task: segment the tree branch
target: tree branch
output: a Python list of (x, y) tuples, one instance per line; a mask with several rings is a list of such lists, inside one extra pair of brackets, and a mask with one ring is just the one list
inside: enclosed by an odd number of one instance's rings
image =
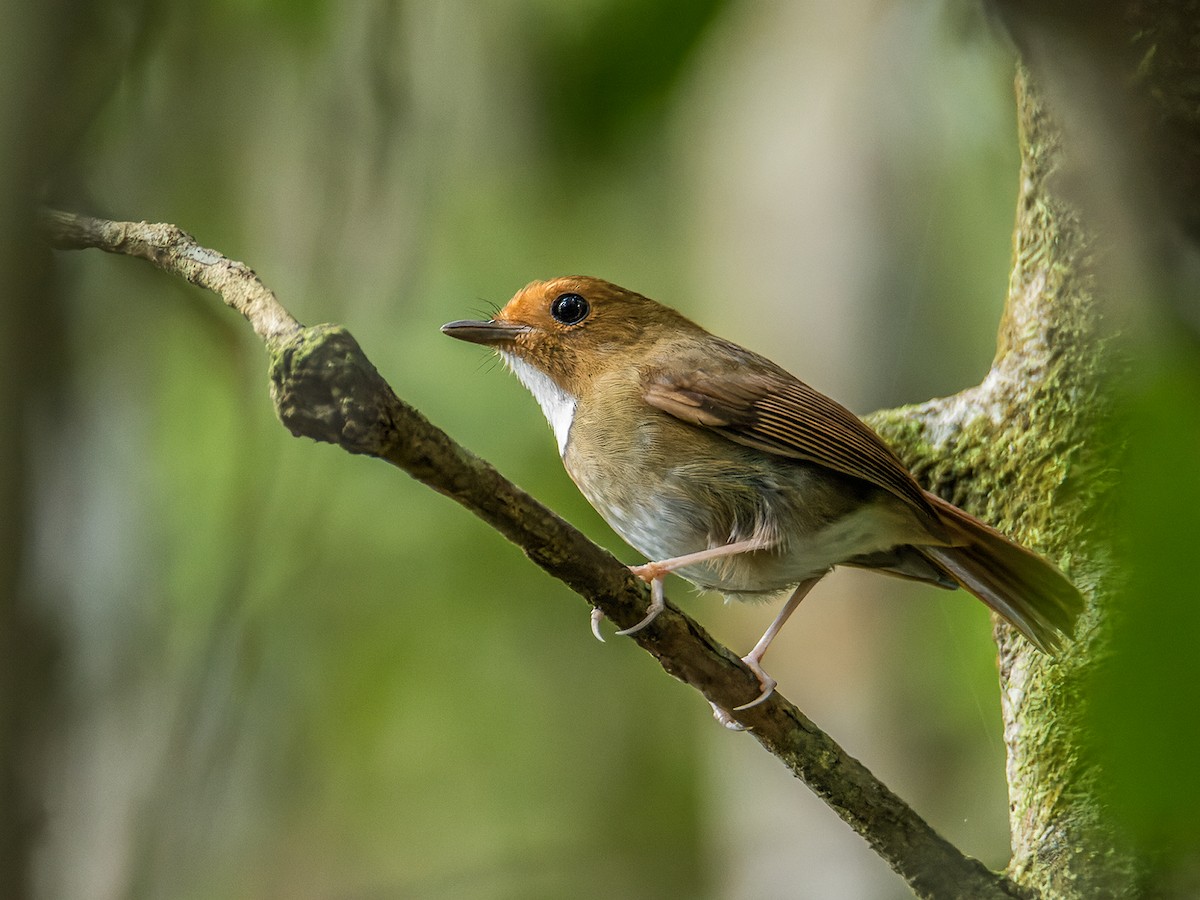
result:
[[(111, 221), (47, 210), (38, 222), (46, 241), (61, 250), (92, 248), (147, 259), (160, 268), (214, 292), (245, 317), (270, 352), (271, 391), (280, 420), (293, 434), (339, 445), (348, 452), (382, 458), (467, 508), (520, 547), (532, 561), (575, 591), (622, 628), (641, 621), (648, 599), (646, 586), (611, 555), (440, 430), (396, 396), (345, 329), (335, 325), (301, 326), (248, 267), (202, 246), (175, 225)], [(736, 715), (756, 739), (841, 816), (923, 898), (1029, 898), (1030, 893), (954, 848), (899, 798), (776, 691), (766, 702)], [(756, 676), (688, 616), (669, 603), (666, 610), (632, 638), (670, 673), (722, 708), (731, 709), (760, 693)]]

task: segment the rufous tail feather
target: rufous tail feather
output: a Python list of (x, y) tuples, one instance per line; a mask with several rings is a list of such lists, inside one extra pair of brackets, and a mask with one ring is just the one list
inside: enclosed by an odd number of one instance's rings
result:
[(926, 493), (927, 498), (945, 524), (953, 542), (952, 546), (919, 548), (923, 553), (961, 585), (1009, 622), (1042, 651), (1051, 654), (1061, 649), (1064, 638), (1071, 636), (1075, 622), (1084, 605), (1083, 596), (1058, 568), (1038, 555), (1010, 540), (990, 526), (934, 495)]

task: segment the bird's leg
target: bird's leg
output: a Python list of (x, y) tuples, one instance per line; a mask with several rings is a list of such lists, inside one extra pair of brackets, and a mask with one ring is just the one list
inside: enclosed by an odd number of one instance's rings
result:
[(735, 707), (733, 711), (742, 711), (761, 704), (772, 694), (777, 684), (776, 680), (766, 673), (761, 666), (761, 661), (771, 643), (798, 606), (820, 579), (819, 575), (800, 583), (795, 589), (781, 610), (752, 650), (742, 660), (758, 678), (762, 689), (761, 694), (755, 699), (745, 704)]
[[(665, 608), (664, 581), (667, 574), (690, 565), (772, 547), (773, 542), (765, 538), (755, 537), (667, 559), (629, 567), (632, 573), (648, 583), (651, 588), (651, 600), (644, 618), (634, 626), (615, 632), (621, 636), (633, 634), (647, 627)], [(593, 609), (591, 616), (592, 630), (597, 639), (603, 641), (599, 628), (603, 613), (598, 609)]]
[(650, 584), (653, 580), (661, 580), (667, 574), (694, 564), (744, 553), (771, 548), (775, 542), (764, 537), (754, 537), (667, 559), (649, 562), (638, 566), (631, 566), (629, 571)]
[[(761, 666), (761, 660), (772, 642), (788, 619), (819, 580), (821, 576), (810, 579), (799, 584), (753, 649), (742, 660), (758, 678), (762, 689), (759, 696), (748, 703), (735, 707), (734, 712), (745, 710), (761, 704), (770, 697), (777, 685), (776, 680), (766, 673)], [(744, 726), (737, 722), (729, 712), (710, 701), (714, 718), (725, 727), (737, 731), (745, 730)]]
[(770, 540), (755, 537), (663, 560), (649, 562), (642, 565), (629, 567), (632, 573), (648, 583), (651, 588), (651, 600), (645, 617), (634, 626), (616, 632), (617, 635), (629, 635), (637, 632), (648, 626), (665, 608), (664, 583), (667, 574), (694, 564), (768, 548), (774, 544)]

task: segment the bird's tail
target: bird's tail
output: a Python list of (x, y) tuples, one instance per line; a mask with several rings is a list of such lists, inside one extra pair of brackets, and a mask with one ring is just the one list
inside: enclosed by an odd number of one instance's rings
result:
[(1060, 649), (1064, 638), (1070, 636), (1084, 603), (1082, 595), (1057, 567), (1033, 552), (1015, 543), (983, 522), (932, 494), (926, 493), (927, 498), (945, 525), (951, 539), (951, 546), (925, 546), (918, 549), (953, 579), (1013, 625), (1040, 650), (1051, 654)]

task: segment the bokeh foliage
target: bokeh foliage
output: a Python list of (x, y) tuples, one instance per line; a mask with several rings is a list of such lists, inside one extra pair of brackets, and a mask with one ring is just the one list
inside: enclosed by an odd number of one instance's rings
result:
[(1099, 793), (1115, 812), (1122, 834), (1159, 870), (1146, 890), (1152, 894), (1187, 896), (1200, 889), (1200, 826), (1194, 812), (1200, 781), (1191, 750), (1200, 740), (1200, 728), (1194, 712), (1200, 699), (1200, 660), (1194, 646), (1200, 631), (1200, 609), (1191, 569), (1200, 532), (1200, 481), (1194, 473), (1200, 443), (1200, 357), (1193, 325), (1162, 299), (1174, 293), (1170, 289), (1147, 294), (1140, 325), (1130, 330), (1138, 337), (1136, 369), (1112, 387), (1117, 404), (1115, 424), (1125, 444), (1114, 513), (1123, 583), (1114, 603), (1112, 651), (1093, 679), (1090, 709), (1094, 738), (1091, 750), (1105, 774)]
[[(534, 403), (483, 355), (439, 336), (439, 323), (486, 310), (531, 278), (585, 271), (636, 287), (770, 355), (861, 409), (955, 391), (986, 371), (1008, 268), (1016, 166), (1008, 55), (977, 19), (937, 2), (885, 5), (877, 13), (785, 12), (762, 5), (614, 0), (334, 4), (230, 1), (216, 4), (115, 3), (93, 7), (75, 44), (81, 85), (61, 115), (69, 135), (40, 189), (56, 203), (108, 216), (172, 221), (256, 268), (301, 320), (346, 323), (402, 397), (631, 562), (636, 559), (573, 491)], [(716, 730), (704, 706), (625, 643), (594, 644), (583, 604), (458, 508), (374, 462), (288, 438), (270, 414), (263, 354), (241, 322), (213, 300), (134, 261), (83, 254), (56, 257), (64, 337), (64, 396), (38, 425), (32, 558), (62, 632), (66, 704), (40, 861), (47, 896), (237, 896), (589, 897), (736, 896), (795, 876), (755, 861), (756, 850), (780, 839), (816, 896), (905, 896), (903, 888), (793, 781), (745, 780), (752, 741)], [(899, 590), (875, 577), (816, 596), (776, 652), (784, 689), (966, 850), (1000, 866), (1006, 857), (1002, 756), (986, 614), (964, 596)], [(751, 643), (770, 611), (728, 609), (672, 591), (736, 648)], [(776, 39), (813, 77), (773, 69)], [(838, 256), (807, 240), (826, 231), (849, 237)], [(816, 810), (779, 827), (773, 803)], [(787, 252), (742, 257), (739, 247), (777, 245)], [(754, 181), (777, 164), (797, 180)], [(841, 371), (811, 369), (831, 347)]]

